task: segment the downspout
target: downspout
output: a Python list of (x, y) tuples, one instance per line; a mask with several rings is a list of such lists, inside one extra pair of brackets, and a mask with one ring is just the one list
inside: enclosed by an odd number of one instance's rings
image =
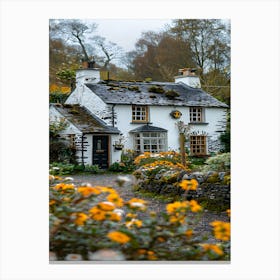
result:
[(112, 126), (115, 127), (115, 113), (114, 108), (116, 104), (113, 104), (112, 107)]
[(82, 140), (81, 144), (82, 152), (82, 165), (84, 165), (84, 144), (83, 139), (84, 135), (82, 132)]

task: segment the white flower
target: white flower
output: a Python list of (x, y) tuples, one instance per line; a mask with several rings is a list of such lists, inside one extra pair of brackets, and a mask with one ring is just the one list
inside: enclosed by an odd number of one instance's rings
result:
[(66, 181), (71, 181), (75, 180), (71, 177), (67, 177), (63, 179)]
[(91, 187), (93, 186), (89, 183), (85, 182), (81, 184), (80, 185), (80, 186), (87, 187)]
[(52, 167), (53, 170), (59, 170), (61, 168), (57, 167)]
[(145, 210), (146, 208), (146, 207), (143, 203), (139, 202), (131, 202), (130, 205), (131, 208), (138, 208), (142, 210)]
[(79, 254), (68, 254), (65, 258), (65, 260), (70, 261), (81, 261), (82, 260), (82, 256)]
[(53, 175), (49, 175), (49, 180), (54, 180), (55, 178)]
[(89, 252), (88, 255), (89, 260), (94, 261), (124, 261), (125, 259), (124, 255), (119, 251), (108, 249), (102, 249), (95, 252)]
[(117, 208), (112, 211), (121, 217), (123, 217), (125, 215), (125, 211), (121, 209)]
[(130, 183), (131, 181), (131, 179), (127, 176), (118, 176), (116, 180), (115, 181), (119, 184), (117, 185), (122, 186), (126, 183)]

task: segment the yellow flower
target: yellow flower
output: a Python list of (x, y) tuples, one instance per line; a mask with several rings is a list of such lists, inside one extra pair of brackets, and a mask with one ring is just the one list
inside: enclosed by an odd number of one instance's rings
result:
[(136, 218), (137, 216), (137, 214), (129, 213), (127, 213), (126, 216), (128, 218)]
[(179, 185), (181, 188), (188, 191), (189, 190), (196, 190), (198, 185), (198, 184), (197, 180), (193, 179), (189, 180), (183, 180)]
[(204, 251), (210, 251), (210, 250), (214, 252), (218, 255), (223, 255), (224, 253), (222, 249), (215, 244), (201, 244), (202, 248), (203, 246)]
[(198, 212), (202, 210), (202, 208), (195, 200), (191, 200), (189, 203), (190, 208), (192, 212)]
[(130, 221), (126, 222), (126, 226), (129, 228), (130, 228), (134, 225), (139, 228), (142, 227), (142, 221), (137, 219), (133, 219)]
[(80, 213), (76, 213), (72, 214), (77, 217), (76, 218), (74, 222), (75, 224), (81, 226), (82, 224), (83, 226), (85, 222), (88, 218), (89, 217), (85, 214), (81, 212)]
[(109, 233), (108, 232), (107, 237), (110, 239), (115, 242), (119, 243), (124, 244), (130, 241), (130, 237), (123, 233), (118, 231), (114, 231)]
[(117, 207), (121, 207), (123, 206), (123, 202), (122, 197), (121, 199), (117, 193), (111, 193), (111, 194), (107, 196), (107, 200), (110, 202), (114, 203)]
[(99, 202), (98, 205), (99, 208), (104, 211), (111, 211), (115, 209), (115, 205), (111, 202), (110, 202), (104, 201), (106, 202)]
[(228, 217), (232, 216), (231, 215), (231, 210), (229, 209), (226, 210)]
[(146, 254), (146, 251), (148, 250), (144, 249), (138, 249), (137, 252), (138, 254), (142, 255)]
[(193, 235), (193, 230), (192, 229), (188, 229), (185, 233), (186, 237), (189, 238)]
[(230, 238), (230, 224), (229, 222), (217, 221), (213, 221), (213, 222), (209, 224), (213, 226), (213, 232), (216, 239), (219, 239), (224, 241), (228, 241)]
[(56, 201), (54, 200), (50, 200), (49, 203), (50, 206), (56, 203)]
[(97, 188), (93, 187), (89, 187), (85, 186), (87, 187), (78, 187), (77, 191), (84, 197), (86, 197), (92, 195), (98, 195), (102, 192)]
[(65, 191), (74, 190), (74, 185), (72, 184), (68, 184), (61, 183), (57, 184), (54, 188), (54, 189), (62, 192), (63, 194)]
[(114, 212), (109, 212), (109, 219), (112, 221), (117, 221), (117, 222), (121, 220), (121, 216), (118, 214)]
[(135, 209), (142, 210), (142, 211), (146, 210), (146, 205), (144, 204), (148, 203), (144, 200), (136, 198), (133, 198), (131, 199), (126, 203), (130, 208)]
[(188, 205), (187, 201), (182, 201), (184, 202), (175, 201), (177, 202), (171, 203), (166, 205), (166, 209), (169, 214), (171, 214), (178, 211), (186, 210), (187, 205)]
[(156, 260), (157, 258), (154, 252), (152, 251), (147, 251), (148, 259), (151, 260)]
[(88, 211), (90, 212), (92, 216), (91, 215), (92, 219), (93, 219), (97, 221), (102, 221), (106, 219), (106, 212), (99, 209), (99, 208), (95, 206)]
[(169, 222), (172, 223), (176, 223), (178, 222), (182, 224), (185, 222), (185, 215), (183, 215), (180, 213), (176, 213), (176, 214), (169, 217)]

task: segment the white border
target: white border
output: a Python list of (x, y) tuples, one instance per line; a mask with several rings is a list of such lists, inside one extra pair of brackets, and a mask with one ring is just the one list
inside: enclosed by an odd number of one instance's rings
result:
[[(113, 279), (117, 280), (136, 279), (255, 279), (279, 279), (279, 172), (279, 1), (144, 1), (140, 2), (78, 1), (7, 1), (1, 1), (1, 205), (1, 280), (26, 279), (30, 280), (49, 279)], [(232, 234), (232, 260), (230, 265), (193, 265), (189, 264), (181, 265), (48, 265), (48, 193), (47, 189), (48, 155), (48, 18), (230, 18), (232, 23), (232, 169), (232, 195), (233, 201)]]

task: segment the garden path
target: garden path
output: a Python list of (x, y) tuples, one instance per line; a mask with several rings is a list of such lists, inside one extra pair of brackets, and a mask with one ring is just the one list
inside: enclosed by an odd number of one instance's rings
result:
[[(131, 180), (131, 183), (125, 183), (125, 185), (121, 187), (116, 183), (117, 177), (121, 175), (115, 174), (92, 174), (90, 175), (76, 175), (70, 176), (74, 179), (73, 184), (78, 185), (84, 183), (89, 183), (93, 186), (108, 186), (112, 187), (117, 191), (124, 201), (126, 201), (134, 197), (143, 199), (148, 202), (148, 207), (149, 211), (154, 211), (158, 213), (165, 212), (165, 209), (167, 202), (162, 201), (155, 198), (149, 197), (144, 196), (138, 193), (137, 194), (133, 192), (133, 187), (136, 183), (136, 178), (132, 175), (124, 175)], [(196, 225), (195, 230), (196, 232), (200, 232), (202, 235), (211, 233), (212, 228), (209, 223), (215, 220), (226, 221), (230, 221), (226, 213), (216, 213), (205, 210), (204, 209), (200, 222)], [(212, 244), (218, 242), (212, 237), (206, 241)]]

